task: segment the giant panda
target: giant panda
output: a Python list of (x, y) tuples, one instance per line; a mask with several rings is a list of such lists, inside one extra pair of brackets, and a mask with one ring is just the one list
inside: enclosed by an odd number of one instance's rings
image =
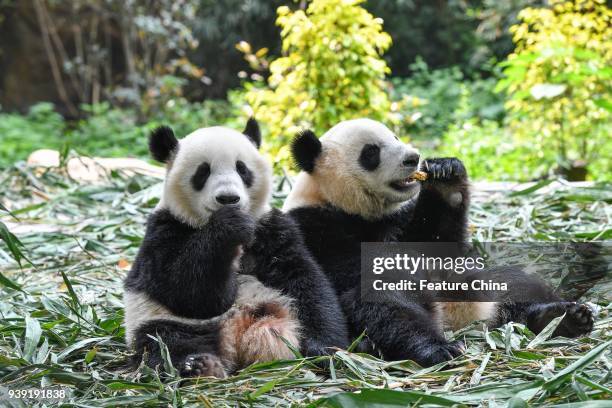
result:
[[(351, 335), (356, 336), (366, 330), (371, 346), (389, 360), (410, 359), (427, 366), (449, 360), (463, 353), (464, 345), (459, 341), (446, 341), (443, 332), (446, 328), (457, 329), (474, 320), (484, 320), (495, 326), (510, 321), (525, 323), (533, 332), (539, 332), (555, 317), (566, 314), (555, 334), (573, 337), (589, 332), (593, 324), (593, 315), (586, 305), (560, 301), (554, 294), (547, 292), (546, 303), (446, 302), (416, 302), (396, 293), (384, 292), (372, 301), (360, 296), (360, 242), (464, 242), (467, 237), (468, 213), (470, 196), (467, 172), (460, 160), (453, 158), (421, 159), (417, 150), (399, 140), (394, 133), (381, 123), (367, 119), (356, 119), (342, 122), (334, 126), (319, 139), (310, 131), (304, 131), (296, 137), (291, 146), (292, 156), (301, 170), (283, 208), (299, 223), (307, 245), (335, 287), (347, 318)], [(417, 169), (428, 173), (427, 181), (419, 182), (408, 177)], [(508, 271), (517, 275), (521, 271)]]
[(149, 146), (153, 158), (166, 164), (167, 170), (161, 199), (148, 220), (145, 236), (131, 270), (124, 282), (126, 342), (136, 353), (136, 359), (153, 367), (162, 366), (163, 342), (173, 364), (183, 377), (204, 376), (221, 377), (257, 361), (292, 358), (294, 353), (288, 343), (307, 356), (331, 353), (331, 347), (346, 347), (348, 340), (346, 324), (337, 299), (330, 283), (305, 247), (298, 227), (287, 215), (269, 206), (272, 175), (271, 166), (259, 151), (261, 137), (257, 121), (250, 119), (243, 133), (224, 127), (200, 128), (178, 141), (170, 127), (160, 127), (151, 133)]

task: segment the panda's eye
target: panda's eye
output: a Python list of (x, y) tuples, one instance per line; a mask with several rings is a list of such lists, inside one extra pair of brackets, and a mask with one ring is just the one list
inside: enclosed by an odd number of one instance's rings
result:
[(210, 175), (211, 171), (209, 163), (205, 162), (199, 165), (191, 179), (191, 183), (194, 189), (198, 191), (202, 190), (207, 180)]
[(379, 166), (380, 162), (380, 147), (376, 145), (372, 144), (368, 144), (363, 147), (360, 155), (359, 160), (360, 165), (365, 169), (369, 171), (373, 171)]
[(239, 174), (245, 174), (248, 169), (247, 168), (244, 162), (239, 160), (239, 161), (236, 162), (236, 170), (237, 170)]
[(377, 155), (379, 153), (380, 149), (377, 145), (366, 145), (363, 150), (363, 154), (370, 157)]
[(246, 186), (249, 187), (252, 185), (254, 179), (254, 175), (253, 174), (243, 161), (239, 160), (236, 163), (236, 170), (240, 176)]

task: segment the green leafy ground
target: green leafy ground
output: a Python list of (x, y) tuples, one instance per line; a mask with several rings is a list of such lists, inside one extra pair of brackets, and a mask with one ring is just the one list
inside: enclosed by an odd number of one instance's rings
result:
[[(121, 282), (143, 236), (143, 226), (160, 193), (159, 179), (113, 173), (103, 184), (78, 184), (57, 171), (40, 174), (19, 165), (0, 173), (1, 203), (13, 212), (11, 216), (0, 208), (0, 236), (14, 246), (0, 244), (0, 406), (9, 403), (1, 395), (9, 389), (62, 384), (72, 395), (62, 402), (69, 406), (118, 406), (122, 405), (179, 406), (278, 406), (310, 404), (337, 407), (377, 403), (382, 406), (436, 405), (499, 406), (552, 405), (601, 407), (610, 406), (612, 374), (611, 304), (600, 302), (595, 329), (589, 337), (575, 340), (534, 335), (518, 324), (487, 331), (477, 324), (449, 335), (467, 340), (468, 352), (450, 363), (424, 369), (409, 361), (385, 362), (371, 356), (341, 351), (330, 359), (330, 370), (326, 373), (316, 367), (312, 358), (255, 365), (226, 380), (204, 379), (179, 387), (178, 378), (163, 378), (148, 368), (129, 373), (121, 368), (127, 352), (123, 342)], [(603, 240), (611, 238), (612, 196), (610, 185), (597, 185), (589, 188), (561, 187), (547, 193), (545, 187), (516, 194), (501, 193), (476, 195), (472, 215), (474, 237), (480, 240)], [(10, 255), (20, 250), (34, 265), (23, 259), (21, 270)], [(4, 226), (8, 226), (24, 244), (20, 248)]]

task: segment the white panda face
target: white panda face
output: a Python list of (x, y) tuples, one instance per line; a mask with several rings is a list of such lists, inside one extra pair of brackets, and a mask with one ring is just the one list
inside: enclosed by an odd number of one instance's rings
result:
[(178, 146), (168, 165), (163, 197), (159, 206), (168, 209), (177, 217), (190, 225), (197, 227), (204, 225), (208, 220), (213, 212), (226, 205), (234, 205), (257, 218), (267, 210), (270, 192), (271, 167), (255, 146), (244, 134), (224, 127), (212, 127), (197, 130), (179, 141)]
[[(323, 157), (329, 156), (337, 160), (336, 169), (330, 166), (329, 170), (345, 172), (360, 182), (361, 187), (371, 194), (378, 195), (391, 203), (402, 202), (411, 198), (419, 189), (419, 183), (408, 178), (418, 168), (419, 160), (419, 152), (410, 145), (401, 142), (393, 132), (381, 123), (367, 119), (359, 119), (342, 122), (335, 126), (320, 139), (323, 146)], [(327, 182), (332, 180), (326, 177)]]
[(296, 160), (307, 173), (302, 179), (308, 181), (308, 187), (300, 187), (300, 177), (284, 208), (288, 209), (295, 205), (314, 204), (312, 197), (320, 196), (321, 200), (351, 213), (361, 215), (367, 218), (378, 217), (395, 210), (398, 206), (415, 196), (420, 191), (420, 184), (416, 181), (409, 180), (409, 176), (419, 167), (419, 152), (410, 145), (403, 143), (384, 124), (368, 119), (357, 119), (342, 122), (333, 127), (317, 141), (315, 136), (304, 134), (296, 139), (292, 148)]

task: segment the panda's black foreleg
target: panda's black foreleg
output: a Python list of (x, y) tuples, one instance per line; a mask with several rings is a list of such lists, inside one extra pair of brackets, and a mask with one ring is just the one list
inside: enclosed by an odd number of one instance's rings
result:
[(153, 214), (150, 218), (146, 234), (133, 267), (125, 282), (126, 290), (146, 293), (148, 297), (161, 304), (178, 316), (190, 318), (205, 319), (212, 318), (226, 312), (234, 302), (237, 293), (236, 272), (243, 247), (247, 245), (253, 238), (255, 226), (252, 218), (234, 206), (225, 206), (213, 213), (208, 223), (201, 228), (192, 228), (179, 221), (167, 211), (163, 210)]
[(215, 323), (197, 325), (188, 324), (167, 320), (150, 321), (138, 328), (134, 338), (134, 348), (137, 353), (134, 358), (134, 363), (138, 364), (144, 356), (147, 365), (153, 368), (157, 367), (164, 371), (164, 362), (160, 344), (157, 339), (159, 337), (168, 349), (170, 359), (173, 365), (182, 377), (212, 376), (222, 378), (226, 376), (226, 370), (220, 358), (220, 350), (219, 325)]
[(594, 319), (593, 313), (587, 305), (573, 302), (559, 301), (542, 303), (508, 302), (499, 304), (495, 324), (500, 325), (511, 321), (524, 324), (533, 332), (537, 334), (543, 330), (553, 319), (566, 314), (551, 336), (562, 336), (572, 338), (581, 336), (588, 333), (593, 329)]
[(420, 164), (420, 169), (428, 174), (428, 178), (421, 183), (421, 190), (413, 207), (408, 206), (407, 211), (413, 211), (412, 216), (406, 218), (410, 221), (403, 228), (403, 234), (399, 237), (398, 241), (427, 242), (463, 242), (467, 236), (468, 215), (470, 196), (467, 172), (462, 162), (455, 158), (434, 158), (425, 160)]
[(465, 346), (459, 341), (450, 342), (445, 339), (438, 324), (433, 317), (433, 312), (424, 305), (412, 302), (395, 294), (383, 294), (384, 298), (368, 300), (361, 299), (358, 287), (344, 293), (341, 297), (341, 302), (353, 336), (357, 336), (365, 330), (369, 340), (373, 343), (374, 348), (379, 350), (385, 359), (396, 360), (411, 359), (424, 366), (431, 366), (441, 362), (450, 360), (462, 354)]
[(336, 294), (332, 288), (331, 284), (304, 244), (300, 231), (291, 217), (277, 210), (273, 210), (261, 219), (256, 231), (256, 238), (250, 250), (258, 260), (256, 268), (253, 272), (264, 285), (276, 288), (293, 299), (302, 334), (300, 344), (301, 353), (306, 356), (318, 356), (332, 353), (334, 348), (348, 348), (348, 328)]

